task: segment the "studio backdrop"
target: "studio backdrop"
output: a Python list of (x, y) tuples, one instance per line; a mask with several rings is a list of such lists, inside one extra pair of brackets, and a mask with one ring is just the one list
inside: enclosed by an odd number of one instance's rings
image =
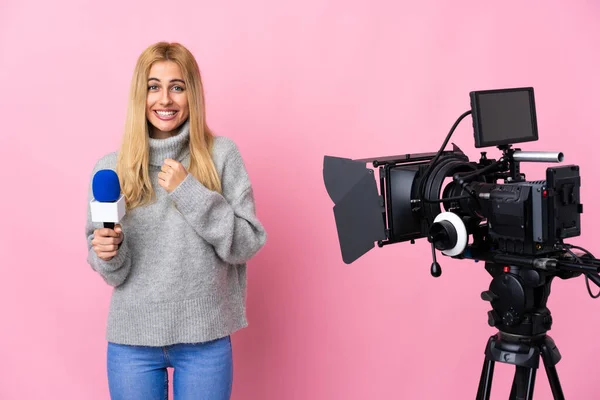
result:
[[(581, 234), (568, 241), (600, 255), (597, 231), (600, 215), (597, 205), (600, 183), (598, 151), (600, 60), (598, 53), (600, 7), (595, 1), (508, 1), (497, 3), (466, 0), (451, 1), (243, 1), (239, 0), (178, 2), (134, 1), (65, 1), (3, 0), (0, 6), (0, 140), (2, 228), (0, 232), (0, 399), (107, 399), (105, 326), (111, 290), (86, 262), (85, 220), (89, 185), (95, 160), (121, 146), (129, 85), (138, 54), (156, 41), (180, 42), (191, 50), (199, 64), (206, 92), (207, 122), (216, 134), (230, 137), (238, 144), (254, 187), (258, 215), (268, 233), (267, 245), (248, 263), (248, 328), (234, 333), (234, 400), (475, 399), (488, 338), (497, 331), (488, 325), (489, 304), (480, 297), (493, 280), (482, 262), (455, 259), (436, 253), (443, 274), (431, 276), (431, 245), (423, 239), (374, 248), (349, 265), (342, 258), (332, 202), (323, 180), (324, 155), (356, 159), (438, 151), (456, 119), (471, 108), (470, 91), (520, 87), (534, 87), (539, 140), (519, 145), (523, 150), (563, 152), (565, 164), (578, 164), (581, 178)], [(596, 368), (600, 354), (600, 301), (590, 298), (583, 277), (554, 281), (548, 304), (554, 321), (550, 333), (562, 355), (557, 370), (567, 399), (597, 400)], [(502, 153), (496, 148), (476, 149), (471, 115), (457, 126), (446, 149), (456, 145), (472, 160), (479, 160), (481, 150), (496, 160)], [(515, 367), (497, 362), (491, 398), (508, 398)], [(545, 179), (546, 163), (521, 163), (528, 180)], [(534, 398), (552, 398), (543, 367), (538, 371)]]

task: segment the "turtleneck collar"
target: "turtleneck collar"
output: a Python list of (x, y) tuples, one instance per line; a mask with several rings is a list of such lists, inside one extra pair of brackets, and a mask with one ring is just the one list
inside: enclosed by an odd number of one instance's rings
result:
[(181, 162), (189, 153), (189, 119), (182, 124), (177, 135), (164, 139), (149, 138), (149, 164), (155, 166), (162, 166), (166, 158), (170, 158)]

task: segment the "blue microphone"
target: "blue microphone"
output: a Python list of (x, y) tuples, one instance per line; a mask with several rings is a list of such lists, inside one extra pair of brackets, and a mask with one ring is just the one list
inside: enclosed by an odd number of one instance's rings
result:
[(114, 229), (115, 223), (118, 223), (125, 214), (125, 207), (124, 196), (121, 195), (121, 190), (118, 176), (115, 171), (108, 169), (104, 169), (96, 172), (92, 180), (92, 190), (94, 198), (91, 203), (92, 219), (95, 222), (102, 222), (105, 228)]
[(121, 190), (118, 177), (115, 171), (108, 169), (104, 169), (98, 171), (94, 176), (92, 182), (92, 189), (94, 198), (100, 202), (114, 202), (119, 199)]

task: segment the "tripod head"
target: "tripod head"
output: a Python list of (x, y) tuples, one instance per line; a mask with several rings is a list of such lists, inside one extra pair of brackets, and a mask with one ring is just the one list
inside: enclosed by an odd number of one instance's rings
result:
[(484, 249), (471, 246), (462, 258), (469, 258), (486, 261), (485, 267), (492, 278), (489, 290), (482, 293), (482, 299), (491, 303), (493, 309), (489, 314), (489, 324), (504, 332), (530, 336), (544, 333), (551, 328), (552, 321), (546, 303), (550, 293), (550, 287), (554, 278), (569, 279), (584, 275), (588, 291), (591, 297), (596, 298), (600, 296), (592, 294), (588, 279), (600, 287), (600, 260), (596, 259), (591, 253), (582, 247), (561, 243), (556, 246), (556, 251), (543, 257), (513, 255), (498, 253), (491, 253)]
[[(554, 341), (547, 333), (552, 327), (552, 315), (546, 304), (551, 292), (551, 284), (554, 278), (569, 279), (583, 274), (597, 285), (600, 280), (598, 273), (600, 262), (583, 248), (561, 244), (555, 253), (546, 258), (527, 257), (497, 254), (488, 258), (484, 267), (493, 278), (488, 289), (482, 293), (481, 298), (490, 302), (492, 309), (488, 313), (488, 325), (498, 328), (498, 333), (490, 337), (486, 345), (485, 358), (476, 399), (481, 400), (489, 400), (495, 363), (499, 362), (515, 365), (515, 372), (510, 399), (532, 400), (536, 373), (542, 358), (551, 389), (555, 400), (564, 400), (564, 396), (555, 366), (562, 357)], [(583, 255), (577, 253), (572, 250), (579, 250)], [(588, 290), (592, 296), (589, 285), (587, 278)]]
[(480, 294), (483, 300), (490, 302), (492, 309), (488, 313), (488, 324), (503, 332), (523, 336), (533, 336), (544, 334), (551, 329), (552, 323), (551, 313), (546, 306), (550, 293), (551, 281), (558, 275), (554, 272), (550, 272), (511, 266), (504, 266), (492, 263), (486, 263), (486, 269), (493, 277), (488, 290)]

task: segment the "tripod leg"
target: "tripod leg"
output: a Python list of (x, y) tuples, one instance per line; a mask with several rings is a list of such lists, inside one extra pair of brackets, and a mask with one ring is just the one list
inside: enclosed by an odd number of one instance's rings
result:
[(533, 395), (536, 373), (536, 368), (531, 368), (516, 366), (515, 374), (511, 391), (509, 398), (511, 400), (533, 400)]
[(555, 365), (556, 365), (556, 354), (553, 358), (552, 350), (558, 352), (555, 347), (551, 349), (544, 343), (540, 348), (542, 357), (554, 400), (564, 400), (564, 396), (557, 372)]
[(526, 395), (525, 400), (532, 400), (533, 398), (534, 387), (535, 383), (536, 373), (537, 369), (533, 368), (529, 368), (528, 370), (528, 374), (526, 376)]
[(494, 369), (495, 362), (486, 358), (483, 365), (482, 372), (477, 393), (476, 400), (489, 400), (490, 398), (492, 381)]

